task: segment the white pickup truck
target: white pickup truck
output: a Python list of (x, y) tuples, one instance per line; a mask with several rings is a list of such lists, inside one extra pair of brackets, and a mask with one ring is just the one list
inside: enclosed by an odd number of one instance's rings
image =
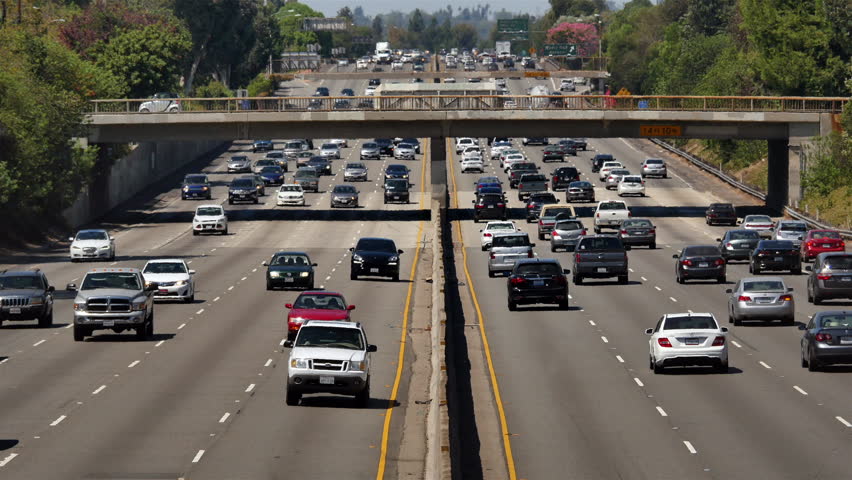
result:
[(622, 222), (630, 218), (631, 214), (625, 202), (611, 200), (607, 201), (599, 201), (594, 216), (594, 229), (595, 233), (601, 233), (602, 228), (620, 228)]

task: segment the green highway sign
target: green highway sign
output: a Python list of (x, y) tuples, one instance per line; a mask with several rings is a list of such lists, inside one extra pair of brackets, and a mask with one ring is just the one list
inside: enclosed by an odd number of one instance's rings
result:
[(524, 18), (518, 18), (514, 19), (503, 19), (497, 20), (498, 33), (513, 33), (528, 32), (529, 28), (528, 24), (528, 20)]
[(577, 56), (577, 44), (545, 44), (543, 54), (547, 56)]

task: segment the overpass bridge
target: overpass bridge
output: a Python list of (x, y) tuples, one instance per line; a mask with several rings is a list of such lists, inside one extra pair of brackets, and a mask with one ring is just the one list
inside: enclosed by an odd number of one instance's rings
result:
[[(777, 209), (786, 205), (788, 197), (789, 165), (789, 146), (806, 142), (812, 137), (829, 133), (847, 98), (785, 97), (617, 96), (591, 95), (565, 96), (496, 95), (415, 95), (409, 96), (353, 97), (287, 97), (180, 99), (180, 111), (176, 113), (139, 113), (139, 106), (149, 99), (93, 100), (87, 118), (90, 142), (99, 143), (168, 140), (293, 138), (333, 137), (354, 138), (392, 137), (430, 137), (437, 147), (448, 137), (469, 136), (631, 138), (763, 139), (768, 141), (769, 177), (766, 205)], [(444, 148), (432, 148), (434, 160), (443, 161)]]

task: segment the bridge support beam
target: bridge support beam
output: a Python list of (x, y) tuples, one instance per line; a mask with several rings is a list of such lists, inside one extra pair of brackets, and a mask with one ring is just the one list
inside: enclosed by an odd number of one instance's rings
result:
[(782, 212), (788, 201), (789, 191), (789, 160), (788, 139), (774, 139), (768, 141), (768, 174), (767, 193), (765, 202), (766, 206), (778, 212)]
[[(446, 137), (431, 137), (429, 140), (430, 165), (431, 177), (432, 199), (438, 202), (441, 209), (446, 208), (447, 188), (448, 182), (446, 163), (447, 156)], [(421, 180), (426, 182), (426, 179)]]

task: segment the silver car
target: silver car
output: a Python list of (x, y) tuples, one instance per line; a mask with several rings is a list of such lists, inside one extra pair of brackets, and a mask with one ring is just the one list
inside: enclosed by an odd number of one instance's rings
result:
[(769, 237), (773, 234), (774, 223), (770, 216), (764, 215), (748, 215), (741, 221), (741, 228), (749, 230), (757, 231), (761, 237)]
[(498, 273), (510, 273), (514, 267), (516, 261), (520, 259), (531, 258), (536, 258), (533, 251), (534, 243), (530, 243), (528, 234), (523, 232), (495, 234), (492, 239), (491, 247), (489, 251), (488, 272), (489, 277), (493, 277)]
[(298, 169), (294, 176), (292, 183), (300, 185), (304, 191), (311, 191), (317, 193), (319, 190), (319, 173), (314, 168), (308, 167)]
[(398, 143), (394, 149), (394, 158), (398, 159), (407, 160), (415, 160), (415, 147), (408, 143)]
[(261, 159), (255, 161), (252, 166), (252, 172), (258, 174), (262, 172), (265, 167), (272, 166), (279, 166), (276, 160), (269, 158), (265, 158)]
[(779, 220), (775, 225), (772, 236), (772, 240), (788, 240), (793, 242), (798, 247), (800, 247), (804, 236), (809, 229), (807, 224), (805, 222), (794, 220)]
[(360, 153), (360, 159), (371, 159), (380, 160), (381, 157), (380, 148), (378, 144), (374, 142), (367, 142), (362, 145)]
[(284, 151), (286, 158), (295, 158), (300, 153), (307, 150), (306, 146), (303, 142), (299, 141), (290, 141), (285, 144)]
[(354, 186), (348, 185), (337, 185), (332, 188), (330, 203), (331, 208), (338, 207), (350, 207), (357, 208), (359, 205), (359, 191)]
[(227, 165), (227, 169), (228, 173), (237, 172), (251, 172), (251, 162), (247, 156), (232, 156), (228, 161)]
[(574, 250), (581, 237), (587, 234), (587, 229), (580, 220), (572, 219), (568, 220), (560, 220), (555, 223), (550, 235), (551, 252), (555, 252), (559, 249), (563, 249), (570, 252)]
[(641, 167), (641, 176), (644, 178), (650, 176), (658, 176), (662, 178), (667, 178), (667, 167), (664, 160), (656, 158), (649, 158), (644, 161)]
[(787, 324), (793, 325), (794, 320), (795, 304), (792, 294), (793, 288), (787, 287), (782, 277), (747, 277), (738, 281), (734, 289), (725, 290), (729, 294), (728, 305), (728, 313), (729, 323), (739, 326), (743, 320), (780, 320)]
[(619, 231), (619, 235), (624, 245), (648, 245), (650, 249), (656, 249), (656, 228), (649, 219), (627, 219), (622, 222), (621, 227)]
[(331, 159), (340, 159), (340, 151), (339, 146), (335, 143), (326, 143), (321, 145), (320, 152), (320, 156)]
[(368, 181), (368, 170), (366, 166), (360, 162), (351, 162), (347, 163), (344, 169), (344, 181)]
[(605, 180), (606, 184), (605, 187), (607, 190), (616, 189), (623, 176), (631, 175), (630, 171), (626, 169), (612, 169), (607, 176)]

